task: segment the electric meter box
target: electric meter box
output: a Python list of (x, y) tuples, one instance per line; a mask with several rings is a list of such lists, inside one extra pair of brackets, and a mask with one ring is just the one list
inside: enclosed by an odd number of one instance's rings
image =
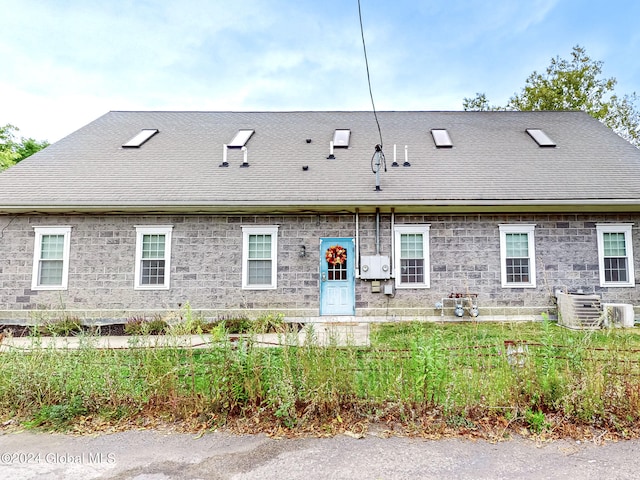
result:
[(360, 278), (364, 280), (383, 280), (390, 279), (390, 260), (388, 256), (376, 255), (370, 256), (361, 256), (360, 267)]

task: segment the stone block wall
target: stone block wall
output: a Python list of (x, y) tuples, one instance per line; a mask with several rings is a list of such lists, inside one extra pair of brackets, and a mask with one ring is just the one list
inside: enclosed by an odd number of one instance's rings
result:
[[(187, 303), (211, 316), (250, 311), (278, 311), (291, 318), (317, 318), (319, 310), (320, 237), (356, 237), (356, 214), (346, 213), (333, 215), (226, 216), (220, 215), (54, 215), (0, 216), (0, 318), (26, 319), (38, 312), (65, 310), (81, 312), (81, 316), (103, 318), (126, 318), (140, 313), (178, 310)], [(596, 223), (639, 222), (640, 215), (576, 215), (554, 214), (500, 215), (396, 215), (392, 218), (396, 225), (430, 223), (430, 289), (398, 289), (393, 296), (372, 292), (371, 282), (356, 280), (356, 314), (376, 319), (437, 318), (441, 314), (433, 307), (441, 298), (457, 292), (477, 294), (482, 318), (537, 317), (541, 312), (554, 310), (553, 293), (556, 288), (600, 294), (604, 301), (638, 304), (637, 288), (600, 288), (599, 283)], [(72, 226), (68, 289), (63, 291), (32, 291), (31, 285), (34, 239), (33, 226), (68, 225)], [(136, 225), (173, 225), (170, 290), (134, 290), (134, 270)], [(278, 280), (276, 290), (242, 290), (242, 225), (271, 225), (278, 224)], [(536, 223), (535, 235), (537, 288), (502, 288), (500, 280), (500, 246), (498, 224)], [(357, 217), (360, 255), (374, 255), (378, 243), (380, 254), (391, 256), (392, 216), (386, 213), (380, 215), (379, 236), (376, 242), (376, 215), (361, 214)], [(636, 265), (640, 256), (640, 238), (634, 229), (633, 236)]]

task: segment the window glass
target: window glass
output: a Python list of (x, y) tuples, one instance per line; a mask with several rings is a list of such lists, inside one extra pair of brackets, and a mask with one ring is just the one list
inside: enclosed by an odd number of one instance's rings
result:
[(430, 283), (429, 268), (429, 224), (418, 224), (414, 225), (396, 225), (394, 229), (395, 241), (394, 263), (396, 288), (428, 288)]
[(424, 265), (423, 242), (423, 234), (401, 234), (401, 263), (400, 267), (401, 273), (401, 283), (424, 283)]
[(146, 226), (137, 228), (136, 267), (135, 275), (136, 279), (135, 288), (140, 289), (169, 289), (169, 275), (170, 251), (172, 226)]
[(32, 283), (32, 289), (36, 290), (40, 289), (47, 290), (62, 290), (67, 288), (68, 274), (68, 263), (70, 244), (70, 237), (71, 227), (34, 227), (36, 234), (34, 252)]
[(596, 226), (598, 235), (598, 250), (600, 274), (600, 286), (635, 286), (633, 268), (631, 236), (632, 232), (632, 224), (599, 224)]
[(276, 288), (277, 268), (276, 262), (277, 242), (277, 226), (267, 226), (261, 227), (259, 226), (243, 227), (243, 255), (242, 286), (246, 289), (269, 289)]
[(530, 288), (536, 286), (535, 271), (534, 233), (535, 225), (527, 224), (505, 224), (499, 225), (500, 235), (501, 275), (502, 287), (523, 287)]

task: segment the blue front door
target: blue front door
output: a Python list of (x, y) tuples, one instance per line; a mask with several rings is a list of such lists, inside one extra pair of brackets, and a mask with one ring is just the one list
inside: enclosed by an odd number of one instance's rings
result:
[(355, 281), (354, 258), (355, 251), (353, 238), (322, 238), (320, 242), (320, 315), (355, 315)]

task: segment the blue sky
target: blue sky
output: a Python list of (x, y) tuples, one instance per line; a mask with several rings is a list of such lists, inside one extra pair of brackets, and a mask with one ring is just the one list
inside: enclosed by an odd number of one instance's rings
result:
[[(20, 128), (19, 136), (56, 141), (110, 110), (371, 110), (358, 17), (357, 0), (0, 0), (0, 126), (10, 122)], [(569, 58), (572, 47), (581, 44), (593, 59), (604, 61), (604, 76), (618, 79), (617, 94), (640, 92), (640, 3), (636, 0), (448, 0), (361, 0), (374, 98), (378, 110), (462, 110), (462, 99), (484, 91), (492, 104), (505, 104), (534, 70), (543, 71), (555, 56)]]

